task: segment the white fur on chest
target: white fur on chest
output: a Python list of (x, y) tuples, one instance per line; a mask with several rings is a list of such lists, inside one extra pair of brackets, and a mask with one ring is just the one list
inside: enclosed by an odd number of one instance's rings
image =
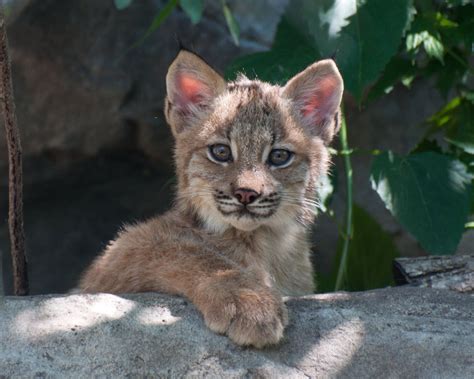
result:
[(263, 229), (256, 234), (255, 239), (256, 250), (249, 259), (255, 265), (266, 272), (268, 277), (273, 286), (277, 287), (282, 294), (287, 295), (298, 295), (312, 293), (313, 289), (313, 273), (309, 257), (310, 251), (306, 229), (296, 222), (293, 222), (276, 229)]

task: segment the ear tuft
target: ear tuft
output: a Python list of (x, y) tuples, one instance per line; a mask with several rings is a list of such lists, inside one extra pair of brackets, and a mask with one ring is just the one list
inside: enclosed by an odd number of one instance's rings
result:
[(167, 90), (166, 115), (168, 122), (174, 130), (182, 129), (186, 122), (192, 122), (188, 117), (198, 117), (204, 113), (215, 97), (217, 97), (224, 90), (226, 85), (224, 79), (203, 60), (197, 55), (186, 50), (181, 50), (169, 68), (166, 79)]
[(320, 136), (327, 143), (329, 143), (337, 131), (338, 124), (337, 119), (337, 115), (342, 97), (343, 89), (343, 80), (333, 60), (329, 59), (317, 62), (310, 66), (290, 80), (283, 89), (283, 96), (290, 99), (302, 124), (311, 134)]

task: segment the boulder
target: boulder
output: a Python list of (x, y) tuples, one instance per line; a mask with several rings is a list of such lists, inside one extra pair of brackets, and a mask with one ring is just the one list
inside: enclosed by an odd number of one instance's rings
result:
[(191, 303), (182, 298), (151, 293), (128, 295), (51, 295), (20, 298), (10, 297), (5, 298), (0, 318), (0, 377), (53, 377), (72, 378), (95, 377), (151, 377), (316, 378), (335, 377), (342, 378), (405, 377), (428, 378), (474, 378), (474, 300), (472, 296), (444, 290), (397, 287), (357, 293), (335, 293), (286, 299), (290, 316), (290, 323), (280, 345), (260, 350), (236, 346), (227, 337), (214, 334), (206, 328), (200, 315)]

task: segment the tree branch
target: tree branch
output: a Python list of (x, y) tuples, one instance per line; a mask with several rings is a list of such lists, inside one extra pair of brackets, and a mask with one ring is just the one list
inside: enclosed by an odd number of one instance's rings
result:
[(15, 112), (15, 108), (12, 85), (10, 62), (8, 51), (6, 28), (3, 0), (0, 0), (0, 100), (4, 121), (7, 143), (9, 166), (9, 222), (10, 242), (13, 268), (14, 288), (15, 295), (28, 295), (28, 287), (27, 262), (25, 252), (25, 239), (23, 223), (22, 177), (22, 152), (19, 132)]

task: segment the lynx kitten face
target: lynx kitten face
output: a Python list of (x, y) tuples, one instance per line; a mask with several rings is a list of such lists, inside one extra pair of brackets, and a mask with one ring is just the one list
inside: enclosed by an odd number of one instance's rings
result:
[(252, 231), (263, 225), (271, 227), (296, 221), (305, 224), (311, 221), (315, 211), (315, 191), (321, 175), (327, 171), (328, 154), (325, 146), (336, 132), (338, 121), (338, 109), (342, 93), (342, 81), (334, 63), (330, 60), (318, 62), (288, 82), (284, 88), (241, 77), (235, 82), (227, 83), (213, 70), (194, 54), (182, 50), (171, 66), (167, 78), (168, 97), (166, 103), (166, 116), (176, 138), (176, 158), (179, 176), (178, 199), (188, 202), (210, 230), (223, 231), (230, 227), (245, 231)]

